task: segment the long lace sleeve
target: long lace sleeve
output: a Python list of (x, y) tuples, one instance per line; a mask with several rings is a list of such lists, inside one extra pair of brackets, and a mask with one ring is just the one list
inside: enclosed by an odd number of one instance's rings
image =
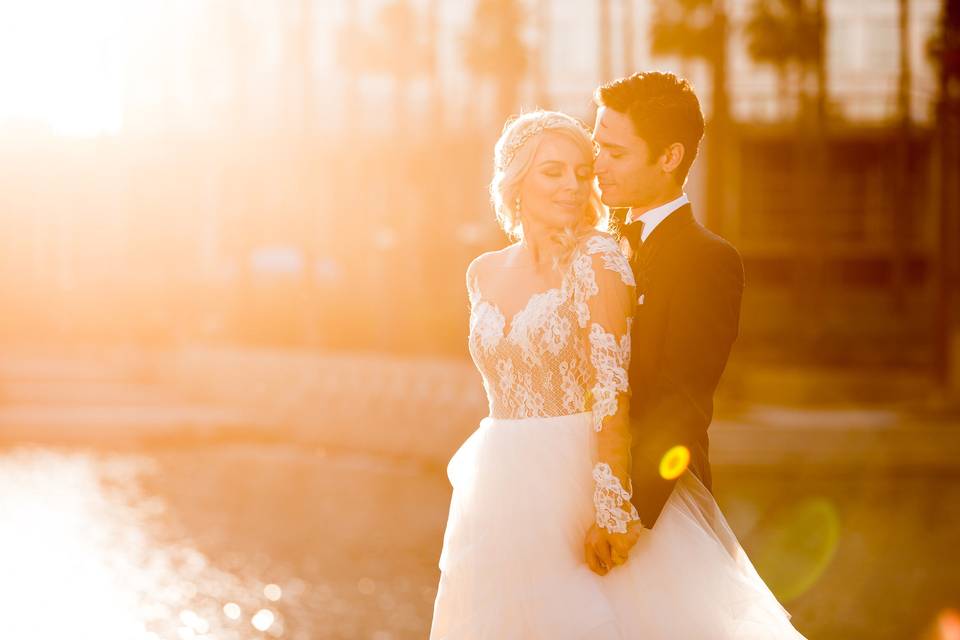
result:
[(610, 532), (625, 533), (630, 521), (640, 519), (631, 501), (631, 437), (629, 421), (629, 405), (630, 391), (628, 374), (631, 349), (630, 334), (635, 302), (635, 282), (628, 261), (620, 252), (615, 242), (608, 236), (594, 236), (586, 242), (586, 257), (581, 264), (578, 280), (586, 283), (578, 314), (588, 354), (587, 388), (597, 445), (597, 456), (593, 470), (596, 525)]

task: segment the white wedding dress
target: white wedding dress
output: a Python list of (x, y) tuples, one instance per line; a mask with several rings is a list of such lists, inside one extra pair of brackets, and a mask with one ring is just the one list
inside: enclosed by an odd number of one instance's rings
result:
[(469, 343), (471, 354), (482, 375), (491, 411), (452, 458), (447, 469), (453, 492), (440, 560), (441, 576), (434, 607), (430, 640), (647, 640), (803, 639), (789, 622), (789, 616), (758, 576), (709, 493), (692, 474), (683, 474), (653, 529), (644, 531), (626, 563), (601, 577), (589, 570), (584, 558), (584, 539), (592, 522), (616, 532), (638, 516), (629, 501), (629, 443), (627, 371), (630, 353), (630, 325), (635, 295), (633, 274), (613, 239), (599, 232), (581, 241), (556, 287), (537, 293), (517, 274), (495, 273), (492, 278), (509, 277), (519, 310), (507, 321), (508, 300), (492, 300), (485, 295), (484, 279), (492, 276), (471, 264), (468, 277), (471, 312)]

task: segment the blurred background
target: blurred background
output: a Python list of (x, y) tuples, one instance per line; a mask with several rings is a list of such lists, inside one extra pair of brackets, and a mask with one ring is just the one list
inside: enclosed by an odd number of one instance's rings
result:
[(486, 198), (494, 144), (506, 116), (540, 106), (592, 120), (591, 94), (598, 83), (640, 70), (669, 70), (691, 79), (704, 107), (708, 131), (687, 187), (697, 218), (740, 248), (748, 277), (740, 336), (720, 389), (711, 436), (717, 498), (759, 571), (809, 638), (960, 639), (960, 26), (957, 0), (52, 0), (0, 2), (0, 396), (0, 637), (24, 639), (425, 638), (428, 633), (449, 493), (445, 463), (486, 412), (481, 383), (466, 351), (468, 310), (462, 274), (474, 255), (506, 245)]

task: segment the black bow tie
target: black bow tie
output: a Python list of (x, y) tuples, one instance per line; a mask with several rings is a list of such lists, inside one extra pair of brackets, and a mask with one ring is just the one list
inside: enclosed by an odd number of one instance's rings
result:
[(640, 220), (624, 225), (622, 232), (622, 237), (628, 241), (633, 256), (635, 256), (638, 252), (641, 245), (642, 232), (644, 227), (644, 222)]

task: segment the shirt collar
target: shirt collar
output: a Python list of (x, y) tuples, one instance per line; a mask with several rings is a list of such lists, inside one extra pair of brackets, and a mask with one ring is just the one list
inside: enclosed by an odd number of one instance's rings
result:
[(667, 203), (646, 212), (639, 216), (635, 216), (632, 209), (628, 218), (628, 225), (638, 221), (643, 221), (644, 225), (641, 237), (641, 241), (645, 241), (657, 226), (672, 213), (689, 202), (688, 195), (684, 192), (681, 196)]

